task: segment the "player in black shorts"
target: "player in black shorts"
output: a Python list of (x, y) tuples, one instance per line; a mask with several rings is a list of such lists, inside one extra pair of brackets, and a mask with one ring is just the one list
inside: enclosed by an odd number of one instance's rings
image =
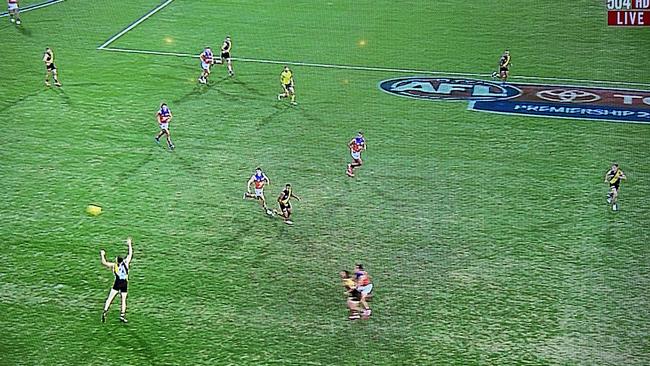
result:
[(115, 263), (106, 261), (104, 250), (100, 250), (101, 261), (104, 266), (112, 270), (115, 277), (114, 283), (106, 300), (101, 318), (102, 323), (104, 323), (110, 306), (116, 295), (119, 293), (121, 297), (121, 305), (120, 320), (127, 324), (127, 320), (125, 316), (126, 310), (126, 304), (128, 285), (128, 275), (130, 264), (133, 254), (132, 243), (132, 239), (129, 237), (126, 242), (128, 246), (128, 253), (125, 259), (119, 256), (118, 256)]
[(48, 47), (45, 51), (43, 58), (43, 62), (45, 63), (46, 71), (45, 85), (50, 86), (49, 80), (51, 74), (55, 83), (55, 86), (60, 87), (61, 85), (58, 79), (57, 69), (54, 62), (54, 55), (52, 49)]
[(509, 50), (505, 50), (499, 60), (499, 71), (492, 74), (492, 77), (495, 78), (498, 76), (501, 80), (501, 81), (506, 82), (509, 75), (509, 68), (511, 65), (511, 58)]
[(279, 215), (283, 218), (285, 223), (292, 226), (293, 222), (289, 219), (292, 212), (291, 209), (290, 199), (293, 197), (300, 201), (299, 197), (293, 194), (291, 184), (286, 184), (285, 189), (282, 191), (277, 200), (280, 208), (280, 213), (276, 210), (272, 211), (276, 214)]
[(232, 42), (230, 36), (226, 36), (226, 37), (223, 42), (221, 49), (221, 55), (220, 53), (221, 63), (222, 63), (226, 62), (228, 70), (229, 76), (234, 76), (234, 73), (232, 65), (231, 56), (230, 54), (232, 46)]
[(612, 210), (616, 211), (618, 210), (617, 199), (620, 188), (620, 184), (622, 180), (626, 180), (626, 176), (620, 168), (618, 164), (613, 164), (611, 168), (606, 172), (605, 177), (605, 182), (609, 184), (610, 190), (607, 196), (607, 202), (612, 205)]

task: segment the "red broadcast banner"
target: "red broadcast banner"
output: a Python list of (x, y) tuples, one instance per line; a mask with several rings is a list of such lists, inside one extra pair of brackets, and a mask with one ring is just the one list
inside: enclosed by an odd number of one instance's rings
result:
[(650, 26), (650, 10), (608, 10), (608, 25), (611, 26), (635, 27), (644, 26)]

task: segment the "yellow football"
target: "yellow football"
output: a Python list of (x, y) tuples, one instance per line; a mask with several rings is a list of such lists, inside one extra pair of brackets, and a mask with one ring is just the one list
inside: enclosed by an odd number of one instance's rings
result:
[(96, 216), (102, 213), (102, 209), (101, 207), (97, 205), (92, 204), (87, 206), (86, 211), (89, 215)]

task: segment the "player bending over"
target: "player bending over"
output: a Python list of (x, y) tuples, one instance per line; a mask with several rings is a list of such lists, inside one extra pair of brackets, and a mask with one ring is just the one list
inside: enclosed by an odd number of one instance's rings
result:
[(164, 134), (166, 137), (166, 139), (169, 150), (174, 150), (175, 146), (173, 144), (171, 140), (170, 132), (169, 128), (169, 124), (173, 116), (171, 112), (166, 103), (162, 103), (159, 110), (156, 114), (157, 120), (159, 124), (160, 131), (155, 138), (156, 143), (158, 144), (160, 143), (160, 139)]
[(295, 101), (295, 94), (293, 74), (289, 67), (285, 66), (280, 76), (281, 85), (284, 93), (278, 94), (278, 100), (281, 100), (283, 98), (290, 97), (291, 105), (298, 105)]
[(618, 209), (617, 200), (620, 187), (621, 180), (626, 180), (626, 177), (622, 170), (620, 169), (618, 164), (613, 164), (611, 168), (606, 172), (605, 177), (605, 182), (610, 184), (610, 190), (607, 196), (607, 202), (612, 205), (612, 210), (617, 211)]
[(203, 51), (199, 56), (201, 63), (201, 74), (198, 79), (198, 82), (202, 84), (207, 84), (207, 80), (209, 75), (211, 71), (211, 67), (214, 62), (214, 56), (210, 47), (206, 47)]
[(291, 184), (286, 184), (285, 189), (282, 191), (277, 200), (280, 208), (280, 212), (273, 210), (274, 213), (279, 215), (283, 218), (285, 223), (291, 226), (293, 223), (290, 218), (292, 211), (290, 200), (292, 197), (300, 201), (300, 198), (293, 193), (292, 189)]
[(9, 0), (7, 1), (8, 5), (8, 11), (9, 19), (11, 23), (15, 23), (17, 25), (21, 25), (21, 21), (19, 15), (19, 4), (18, 0)]
[(61, 84), (58, 79), (58, 74), (57, 69), (54, 62), (54, 55), (52, 49), (48, 47), (45, 51), (43, 58), (43, 62), (45, 63), (46, 71), (45, 85), (50, 86), (49, 80), (51, 74), (54, 81), (55, 85), (60, 88)]
[(347, 165), (347, 170), (346, 174), (350, 177), (354, 177), (354, 169), (358, 167), (362, 166), (363, 162), (361, 158), (361, 152), (367, 149), (366, 142), (362, 132), (358, 132), (357, 136), (352, 139), (348, 144), (348, 145), (352, 159), (352, 162)]
[(128, 253), (125, 259), (120, 256), (116, 257), (116, 263), (106, 261), (105, 254), (107, 253), (103, 250), (100, 250), (101, 264), (112, 270), (115, 276), (115, 280), (113, 286), (110, 291), (107, 299), (104, 305), (103, 312), (101, 318), (102, 323), (104, 323), (110, 306), (116, 295), (119, 293), (121, 297), (121, 303), (120, 320), (127, 324), (127, 320), (125, 316), (126, 312), (127, 286), (128, 288), (128, 273), (133, 254), (132, 243), (132, 239), (128, 237), (126, 243), (128, 246)]
[[(267, 214), (273, 214), (273, 212), (267, 207), (264, 195), (263, 190), (266, 184), (270, 184), (270, 180), (261, 169), (260, 167), (257, 167), (254, 174), (250, 178), (247, 183), (247, 192), (245, 193), (243, 198), (245, 199), (249, 198), (259, 200), (263, 208)], [(255, 186), (255, 192), (253, 195), (251, 192), (251, 186), (253, 183)]]

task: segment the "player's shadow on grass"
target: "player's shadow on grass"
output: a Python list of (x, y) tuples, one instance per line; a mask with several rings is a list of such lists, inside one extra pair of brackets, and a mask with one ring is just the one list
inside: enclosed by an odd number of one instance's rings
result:
[(284, 108), (281, 106), (278, 105), (274, 106), (275, 111), (268, 115), (259, 119), (255, 126), (258, 131), (264, 127), (270, 122), (276, 119), (280, 120), (279, 119), (279, 117), (291, 109), (289, 108)]
[(200, 96), (204, 94), (209, 91), (209, 86), (208, 86), (200, 84), (194, 87), (189, 93), (187, 93), (182, 97), (173, 101), (171, 101), (175, 104), (179, 104), (183, 103), (188, 99), (189, 99)]
[(66, 94), (62, 87), (47, 87), (47, 91), (58, 95), (59, 97), (66, 106), (72, 106), (71, 98)]
[(21, 26), (17, 26), (19, 27), (16, 27), (21, 34), (25, 36), (30, 37), (32, 36), (32, 32), (30, 28), (25, 28)]

